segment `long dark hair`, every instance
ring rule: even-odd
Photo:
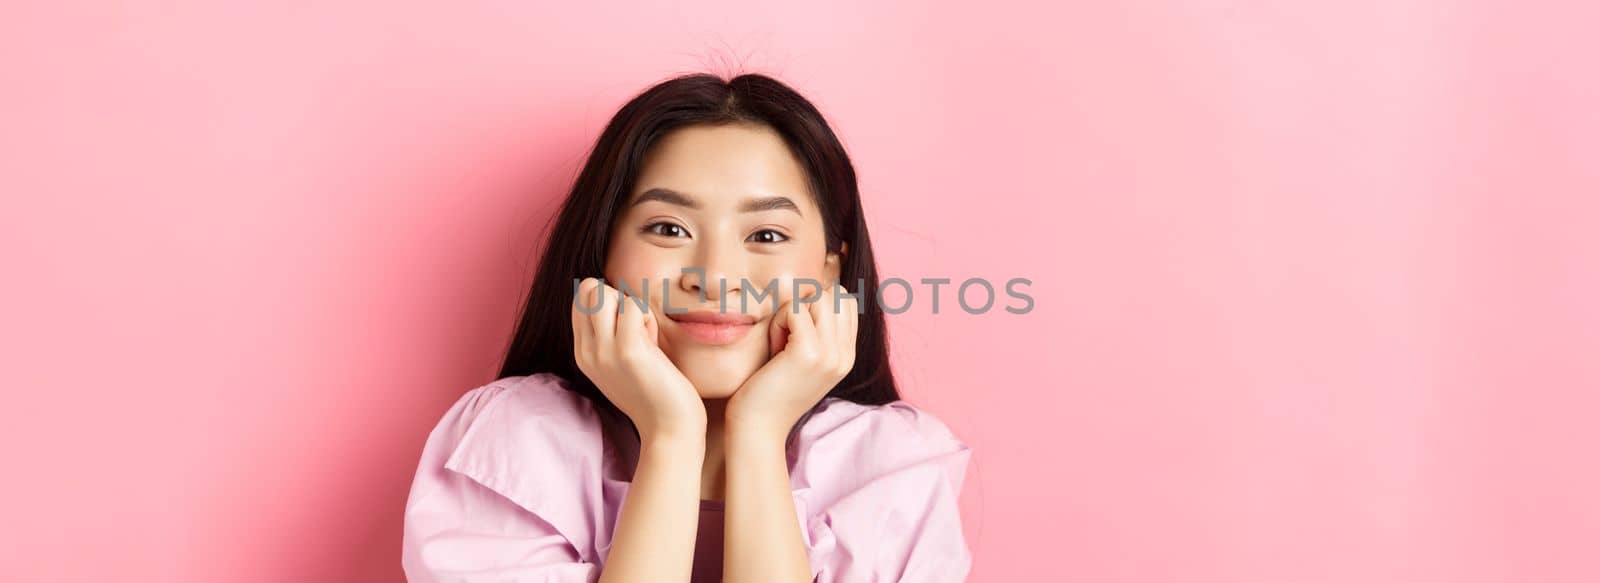
[[[634,185],[648,149],[671,131],[690,125],[718,125],[738,122],[764,124],[780,134],[804,167],[823,218],[827,250],[839,251],[841,242],[849,243],[839,272],[840,282],[865,309],[859,317],[855,363],[851,371],[826,395],[871,406],[900,399],[890,367],[885,317],[878,305],[878,275],[853,166],[839,140],[814,105],[785,84],[762,74],[743,74],[726,81],[709,73],[674,77],[651,87],[627,102],[606,125],[556,217],[527,295],[527,301],[500,372],[500,378],[548,372],[567,380],[567,387],[587,398],[617,424],[626,418],[576,366],[571,321],[574,280],[592,276],[603,279],[610,233]],[[814,405],[790,430],[787,444],[792,447],[800,427],[819,409]],[[637,438],[637,428],[626,422]]]

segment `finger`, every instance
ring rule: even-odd
[[[652,345],[658,345],[659,341],[659,327],[655,310],[651,309],[647,302],[641,317],[644,333],[644,338]]]
[[[835,331],[837,315],[834,309],[834,297],[833,290],[825,288],[820,291],[817,301],[808,306],[819,343],[820,355],[823,359],[823,364],[831,364],[834,357],[838,354]]]
[[[616,334],[618,342],[627,345],[636,342],[640,342],[645,332],[642,312],[636,298],[623,293],[619,298],[620,306],[616,324],[617,330]]]
[[[596,289],[601,308],[590,316],[595,328],[595,339],[597,343],[597,348],[604,350],[613,345],[615,336],[617,315],[619,306],[616,302],[620,300],[620,292],[611,286],[602,282]]]
[[[841,298],[841,316],[850,328],[859,318],[858,314],[859,304],[857,294],[852,294],[840,284],[839,291]]]
[[[859,312],[860,306],[858,298],[852,296],[847,298],[843,302],[843,310],[842,317],[845,325],[844,336],[852,341],[850,345],[854,345],[853,339],[857,338],[861,316]]]
[[[789,322],[788,317],[789,306],[787,302],[779,302],[768,327],[769,337],[769,357],[783,350],[787,343]]]
[[[789,322],[788,328],[789,334],[787,344],[792,347],[815,351],[817,340],[816,326],[812,317],[812,309],[802,309],[796,310],[792,308],[785,311]]]
[[[575,352],[591,345],[593,341],[594,329],[588,314],[583,312],[592,305],[588,299],[594,286],[594,278],[586,278],[580,282],[571,311]]]
[[[840,344],[843,348],[847,371],[853,367],[856,351],[859,321],[860,317],[857,312],[859,305],[856,297],[846,297],[842,302]]]

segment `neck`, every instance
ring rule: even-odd
[[[703,460],[700,495],[701,500],[723,500],[725,495],[724,489],[725,481],[725,415],[727,399],[705,399],[707,422],[706,448]]]

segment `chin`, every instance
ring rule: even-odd
[[[718,351],[711,353],[689,354],[671,358],[694,387],[702,399],[725,399],[731,397],[750,376],[764,364],[765,359],[758,355],[739,352]]]
[[[741,378],[736,379],[729,375],[719,371],[708,371],[704,374],[686,374],[702,399],[726,399],[732,396],[742,384],[745,379]]]

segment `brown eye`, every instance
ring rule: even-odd
[[[688,234],[686,230],[679,225],[670,222],[660,221],[644,226],[644,232],[667,237],[686,237]]]
[[[788,241],[788,237],[777,231],[770,229],[764,229],[751,235],[750,239],[754,242],[772,244]]]

